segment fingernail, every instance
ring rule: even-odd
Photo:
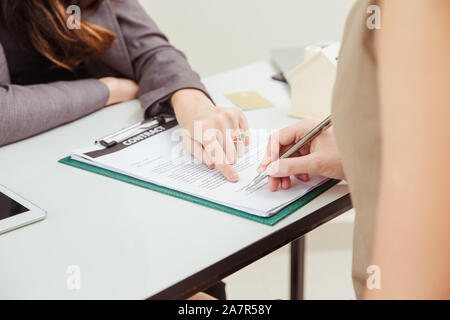
[[[237,173],[235,172],[234,172],[230,174],[230,178],[232,182],[237,182],[239,179],[239,177]]]
[[[263,172],[264,169],[263,166],[259,166],[261,167],[258,167],[257,172],[259,173]]]

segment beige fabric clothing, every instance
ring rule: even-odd
[[[368,275],[366,271],[370,264],[374,238],[380,174],[381,148],[380,130],[379,99],[377,80],[377,64],[375,52],[376,38],[379,30],[370,30],[365,24],[370,15],[366,13],[369,6],[375,4],[380,5],[379,1],[367,0],[359,0],[354,6],[348,18],[339,59],[337,76],[333,94],[332,109],[332,118],[337,142],[342,158],[345,173],[350,189],[353,204],[356,211],[353,245],[353,281],[357,298],[362,298]]]

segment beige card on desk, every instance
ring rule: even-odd
[[[245,91],[247,92],[242,92],[229,94],[225,95],[226,97],[239,107],[244,110],[259,109],[259,108],[272,107],[275,105],[255,91]]]

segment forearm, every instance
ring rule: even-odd
[[[381,273],[381,290],[367,290],[366,298],[436,299],[450,297],[450,238],[448,234],[450,227],[450,199],[448,195],[450,188],[450,131],[448,123],[450,116],[449,103],[450,63],[448,59],[450,52],[449,32],[450,28],[450,6],[447,0],[424,1],[420,0],[386,1],[383,10],[385,19],[379,42],[379,80],[382,128],[382,168],[376,237],[373,259],[373,264],[379,266]],[[421,17],[411,21],[412,16]]]
[[[74,120],[86,115],[103,107],[106,103],[109,96],[109,92],[106,86],[96,79],[88,79],[79,81],[61,82],[28,86],[8,85],[4,85],[0,86],[0,146],[18,141],[37,134]]]
[[[171,96],[170,103],[176,115],[179,119],[183,118],[186,113],[193,113],[200,112],[204,108],[213,108],[214,106],[211,100],[201,91],[194,89],[184,89],[177,91]]]
[[[162,108],[173,106],[171,102],[174,93],[187,90],[196,91],[198,96],[204,98],[210,102],[211,100],[207,98],[207,92],[201,81],[199,76],[190,67],[183,55],[175,49],[165,49],[165,50],[157,52],[152,56],[149,56],[145,63],[139,68],[146,71],[138,81],[139,87],[138,97],[145,109],[152,108],[148,112],[152,115],[159,113]],[[183,98],[176,101],[179,101],[194,98],[183,94]]]

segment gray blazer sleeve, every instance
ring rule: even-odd
[[[200,76],[191,69],[184,54],[171,45],[166,37],[147,14],[137,0],[128,0],[126,1],[117,1],[113,2],[118,22],[120,26],[132,64],[136,79],[139,85],[139,90],[138,97],[143,107],[146,111],[146,115],[151,116],[164,112],[172,112],[168,100],[175,91],[185,88],[192,88],[200,90],[207,94],[206,90],[200,80]]]
[[[103,83],[95,79],[88,79],[75,81],[23,86],[0,83],[0,146],[21,140],[79,118],[85,115],[104,107],[109,97],[109,90]]]

